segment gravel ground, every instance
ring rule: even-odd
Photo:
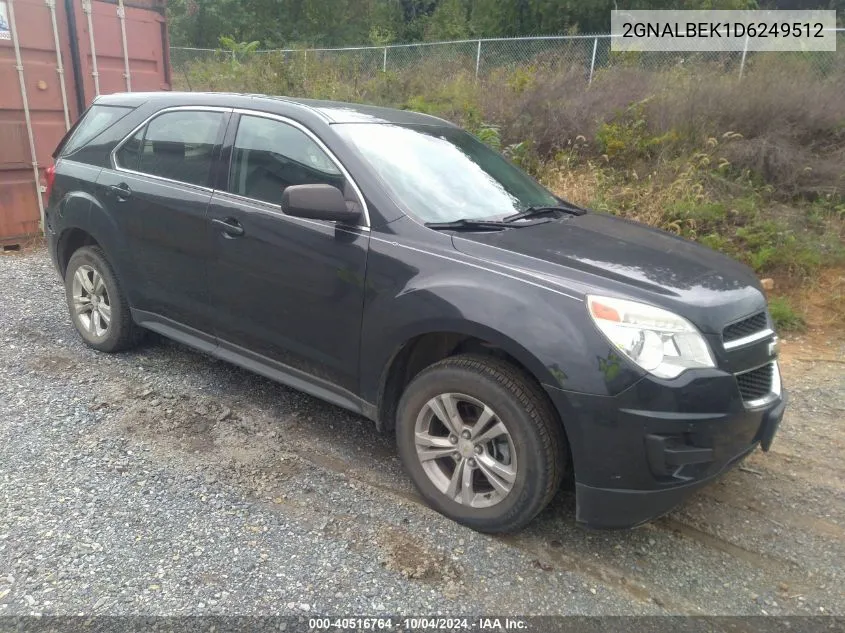
[[[786,342],[783,373],[793,401],[771,453],[752,455],[743,467],[696,495],[671,516],[630,532],[594,533],[575,527],[573,495],[562,492],[549,509],[519,535],[490,538],[457,525],[424,507],[402,471],[391,438],[378,435],[370,423],[333,406],[157,337],[132,353],[103,355],[86,348],[70,325],[59,281],[43,248],[0,258],[0,614],[54,614],[424,614],[845,614],[845,481],[842,456],[845,445],[845,348],[841,342],[809,339]]]

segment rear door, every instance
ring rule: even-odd
[[[357,392],[357,368],[369,234],[363,203],[348,175],[313,134],[294,122],[266,115],[241,114],[234,122],[221,157],[232,157],[225,189],[215,191],[209,211],[214,254],[210,271],[213,314],[221,355],[236,354],[296,377],[297,370],[341,397]],[[361,207],[361,226],[341,225],[335,222],[302,219],[285,215],[280,208],[283,190],[289,185],[327,183],[342,190],[349,204]]]
[[[104,202],[126,242],[135,309],[147,313],[135,315],[140,321],[164,319],[167,325],[185,330],[184,326],[210,334],[212,330],[207,275],[210,255],[207,210],[212,193],[209,181],[231,110],[223,108],[184,107],[161,111],[130,135],[113,153],[113,169],[104,169],[97,181],[97,198]]]

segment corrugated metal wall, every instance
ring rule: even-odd
[[[163,2],[123,3],[105,0],[0,0],[0,245],[20,243],[40,232],[39,188],[33,167],[33,149],[39,177],[52,162],[51,154],[68,127],[97,95],[123,91],[153,91],[170,89],[168,46]]]

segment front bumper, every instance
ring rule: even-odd
[[[758,446],[768,451],[783,415],[786,401],[785,391],[761,407],[747,408],[739,396],[734,377],[715,370],[688,373],[677,385],[648,377],[616,397],[592,396],[546,387],[563,420],[572,451],[576,493],[576,521],[590,528],[613,529],[634,527],[669,512],[694,491],[733,467]]]

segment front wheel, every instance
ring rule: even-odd
[[[420,492],[433,508],[456,521],[479,531],[493,533],[514,531],[523,527],[547,505],[559,486],[566,465],[567,453],[560,424],[540,388],[516,368],[498,359],[479,356],[462,355],[445,359],[424,370],[409,384],[400,401],[397,418],[397,444],[403,464]]]

